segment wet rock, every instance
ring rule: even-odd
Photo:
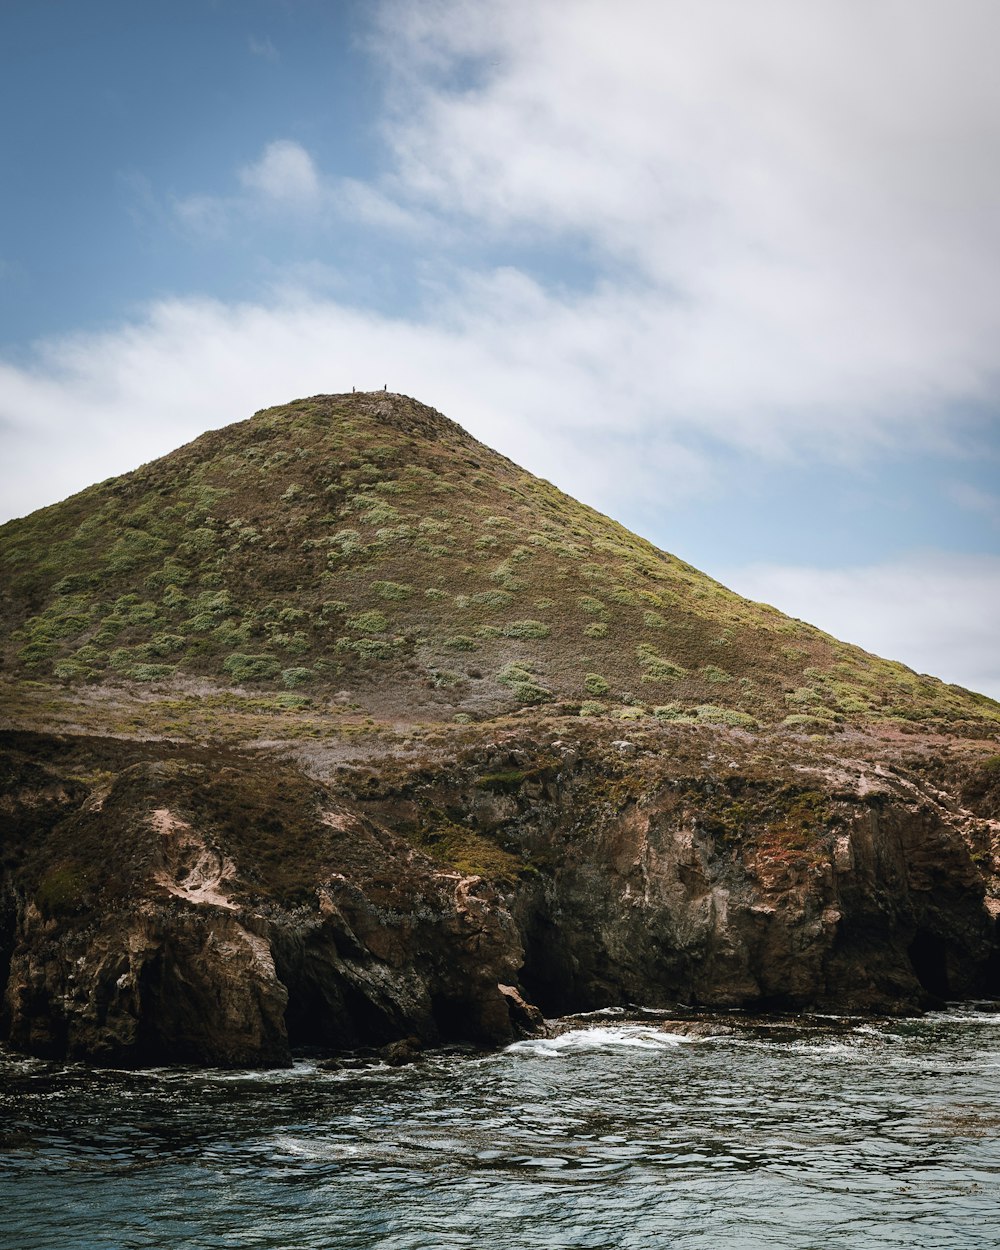
[[[544,1032],[544,1019],[540,1010],[532,1004],[526,1001],[522,994],[513,986],[500,984],[498,988],[506,1003],[513,1031],[520,1037],[534,1036]]]
[[[383,1061],[391,1066],[403,1066],[415,1062],[422,1056],[423,1048],[419,1038],[411,1036],[389,1044],[382,1048],[379,1053]]]

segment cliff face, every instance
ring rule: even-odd
[[[8,735],[3,759],[8,781],[5,897],[0,922],[0,977],[6,972],[2,1031],[11,1045],[31,1053],[119,1063],[188,1061],[229,1065],[286,1064],[294,1045],[340,1050],[414,1035],[427,1042],[460,1039],[495,1045],[536,1026],[539,1016],[617,1004],[798,1007],[887,1012],[914,1010],[940,997],[998,992],[993,861],[998,826],[927,783],[918,772],[844,757],[800,760],[789,747],[766,756],[747,736],[676,728],[623,741],[577,724],[506,732],[496,738],[337,770],[207,749]]]

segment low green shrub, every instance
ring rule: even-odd
[[[402,600],[408,598],[413,592],[413,585],[381,580],[372,582],[372,590],[384,600]]]
[[[223,663],[223,669],[237,681],[247,681],[268,680],[274,678],[281,670],[280,662],[272,656],[259,654],[253,655],[236,652],[228,656]]]
[[[759,722],[753,717],[748,714],[732,709],[719,707],[714,705],[700,705],[694,709],[699,720],[709,724],[724,725],[752,730],[760,727]]]
[[[307,667],[298,666],[282,670],[281,674],[282,682],[287,688],[292,689],[309,683],[313,677],[313,671]]]
[[[549,701],[553,698],[552,691],[541,684],[529,665],[522,663],[508,663],[497,673],[497,680],[508,686],[519,701],[526,704],[536,704]]]
[[[526,639],[541,639],[549,637],[551,633],[550,627],[541,621],[530,619],[511,621],[503,627],[503,635],[509,638]]]
[[[477,649],[478,645],[474,638],[464,635],[458,635],[444,639],[441,645],[447,649],[459,651],[473,651]]]
[[[389,627],[388,617],[382,612],[378,610],[367,610],[347,619],[346,624],[348,629],[361,634],[372,635],[385,633]]]

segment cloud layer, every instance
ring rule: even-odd
[[[729,585],[749,598],[782,606],[783,611],[817,625],[837,637],[846,638],[876,654],[902,661],[917,671],[929,673],[1000,700],[1000,652],[997,647],[997,627],[1000,620],[1000,557],[987,555],[958,558],[929,553],[901,561],[864,567],[833,570],[763,565],[729,571]]]
[[[944,405],[994,399],[1000,310],[992,278],[1000,248],[1000,84],[992,57],[1000,30],[1000,12],[989,2],[927,3],[763,0],[750,6],[737,0],[629,0],[611,7],[599,0],[494,6],[474,0],[445,0],[433,5],[404,2],[389,6],[383,28],[401,88],[398,114],[390,129],[399,192],[447,217],[511,239],[574,240],[597,256],[608,272],[642,287],[635,311],[658,340],[665,415],[706,421],[714,428],[822,423],[863,429],[875,423],[891,436],[910,426],[940,423]]]

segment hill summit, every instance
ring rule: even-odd
[[[320,707],[346,697],[380,717],[475,720],[537,704],[592,716],[819,730],[886,720],[940,729],[1000,724],[1000,704],[861,651],[764,605],[750,602],[481,444],[450,419],[406,396],[378,393],[315,396],[259,412],[246,421],[213,432],[133,472],[111,479],[0,529],[4,669],[13,676],[91,687],[263,690],[290,707]]]

